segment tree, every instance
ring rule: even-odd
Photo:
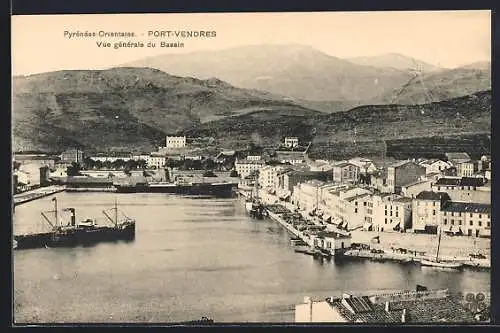
[[[80,164],[75,162],[74,162],[69,166],[68,166],[66,171],[68,176],[77,176],[82,175],[80,171],[82,169]]]
[[[239,175],[237,171],[236,170],[232,170],[230,173],[230,177],[239,177]]]
[[[208,170],[213,170],[215,166],[215,162],[210,158],[208,158],[203,161],[203,169]]]

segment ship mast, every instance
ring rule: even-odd
[[[438,262],[439,252],[440,248],[441,234],[441,229],[442,228],[438,227],[439,231],[438,232],[438,242],[437,251],[436,258],[436,262]]]
[[[117,204],[117,200],[115,196],[115,208],[114,206],[115,214],[115,225],[119,224],[118,223],[118,217]]]
[[[55,196],[52,200],[54,201],[54,205],[55,221],[55,226],[57,227],[59,226],[58,221],[58,212],[57,199]]]

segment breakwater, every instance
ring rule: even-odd
[[[45,187],[14,195],[13,200],[14,207],[15,206],[48,196],[65,191],[66,187],[61,185],[55,185],[53,186]]]

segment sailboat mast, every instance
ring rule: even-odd
[[[53,198],[54,204],[55,221],[55,226],[57,227],[59,226],[58,221],[58,212],[57,199],[55,198]]]
[[[439,228],[438,235],[438,242],[437,251],[436,258],[436,262],[438,262],[439,252],[440,248],[441,234],[441,228]]]
[[[118,225],[118,219],[117,214],[118,216],[117,207],[117,200],[115,196],[115,209],[114,207],[115,213],[115,225]]]

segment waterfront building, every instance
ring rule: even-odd
[[[356,157],[346,161],[349,163],[353,164],[357,166],[360,174],[366,175],[371,174],[377,171],[377,168],[375,164],[372,160],[365,158],[360,157]]]
[[[331,218],[331,222],[341,228],[350,230],[362,227],[373,222],[373,206],[371,198],[372,191],[359,187],[354,187],[343,184],[338,184],[329,188],[325,188],[321,193],[321,202],[320,209],[327,214]]]
[[[398,162],[388,167],[387,172],[387,177],[386,184],[390,189],[392,193],[400,193],[402,186],[412,183],[420,179],[426,174],[426,168],[412,161],[407,160]]]
[[[429,174],[437,172],[441,172],[451,167],[451,163],[438,159],[432,159],[430,160],[425,160],[419,163],[420,165],[425,167],[426,169],[426,174]]]
[[[83,163],[84,159],[84,153],[82,150],[76,149],[71,149],[63,152],[60,156],[61,161],[65,162],[74,163]]]
[[[371,230],[383,232],[392,232],[396,231],[407,230],[411,228],[412,202],[411,198],[401,196],[393,194],[386,194],[384,195],[373,195],[372,198],[373,213],[372,226]]]
[[[240,159],[236,159],[235,164],[235,169],[240,177],[240,178],[244,178],[255,172],[259,171],[261,167],[263,167],[266,163],[262,160],[254,160]]]
[[[311,180],[318,180],[324,182],[328,181],[328,173],[320,171],[308,171],[305,167],[293,166],[285,166],[284,168],[277,172],[276,192],[281,200],[288,200],[297,185]]]
[[[133,154],[131,157],[133,160],[138,161],[140,160],[147,161],[149,154],[144,153],[140,153],[138,154]]]
[[[164,168],[166,164],[166,161],[167,157],[165,156],[153,154],[149,154],[146,160],[147,166],[149,168],[153,168],[157,169]]]
[[[359,179],[359,167],[352,163],[346,162],[341,162],[334,165],[332,169],[333,175],[333,181],[341,183],[356,183]]]
[[[25,184],[32,186],[45,185],[48,181],[48,167],[42,167],[37,163],[33,163],[27,164],[21,164],[19,168],[20,173],[18,175],[19,181]]]
[[[412,229],[416,232],[436,233],[438,227],[441,223],[440,214],[441,207],[443,207],[445,203],[451,200],[448,194],[445,192],[421,191],[413,201],[412,210]]]
[[[491,205],[487,204],[456,202],[449,201],[441,208],[442,230],[445,232],[463,234],[476,237],[491,237]]]
[[[463,152],[447,152],[449,153],[445,153],[447,160],[450,163],[454,166],[459,163],[461,163],[466,162],[471,160],[470,156],[467,153]]]
[[[295,322],[300,323],[312,322],[349,323],[430,323],[434,322],[439,323],[447,322],[464,323],[471,323],[476,322],[476,313],[468,310],[463,303],[463,296],[451,293],[447,290],[421,290],[417,289],[412,291],[404,291],[382,294],[367,294],[355,295],[344,293],[339,297],[330,297],[315,302],[309,297],[304,297],[304,303],[295,306]]]
[[[418,180],[412,183],[405,185],[401,187],[401,195],[411,198],[415,198],[420,192],[425,191],[431,191],[432,189],[432,180],[427,179],[425,180]]]
[[[186,136],[167,136],[166,139],[166,148],[169,149],[183,148],[186,147]]]
[[[471,160],[463,162],[457,163],[455,165],[457,169],[457,176],[462,177],[471,177],[478,171],[478,167],[477,163]]]
[[[444,177],[431,184],[431,190],[440,192],[438,191],[446,192],[450,197],[452,201],[489,204],[491,203],[491,184],[485,182],[482,178],[464,177],[461,178],[457,177]]]
[[[322,199],[321,197],[322,193],[320,190],[321,187],[327,183],[314,179],[296,185],[293,190],[292,197],[292,203],[296,205],[299,209],[308,212],[312,212],[318,208],[319,204]]]
[[[277,186],[278,178],[278,173],[284,169],[284,166],[280,165],[266,165],[259,169],[258,182],[260,187],[266,191],[271,194],[275,194]]]
[[[351,237],[347,235],[332,231],[321,231],[321,232],[311,235],[311,238],[313,247],[324,250],[335,255],[341,253],[347,249],[351,247]]]
[[[290,148],[294,148],[299,146],[299,139],[296,137],[285,137],[284,142],[284,146]]]

